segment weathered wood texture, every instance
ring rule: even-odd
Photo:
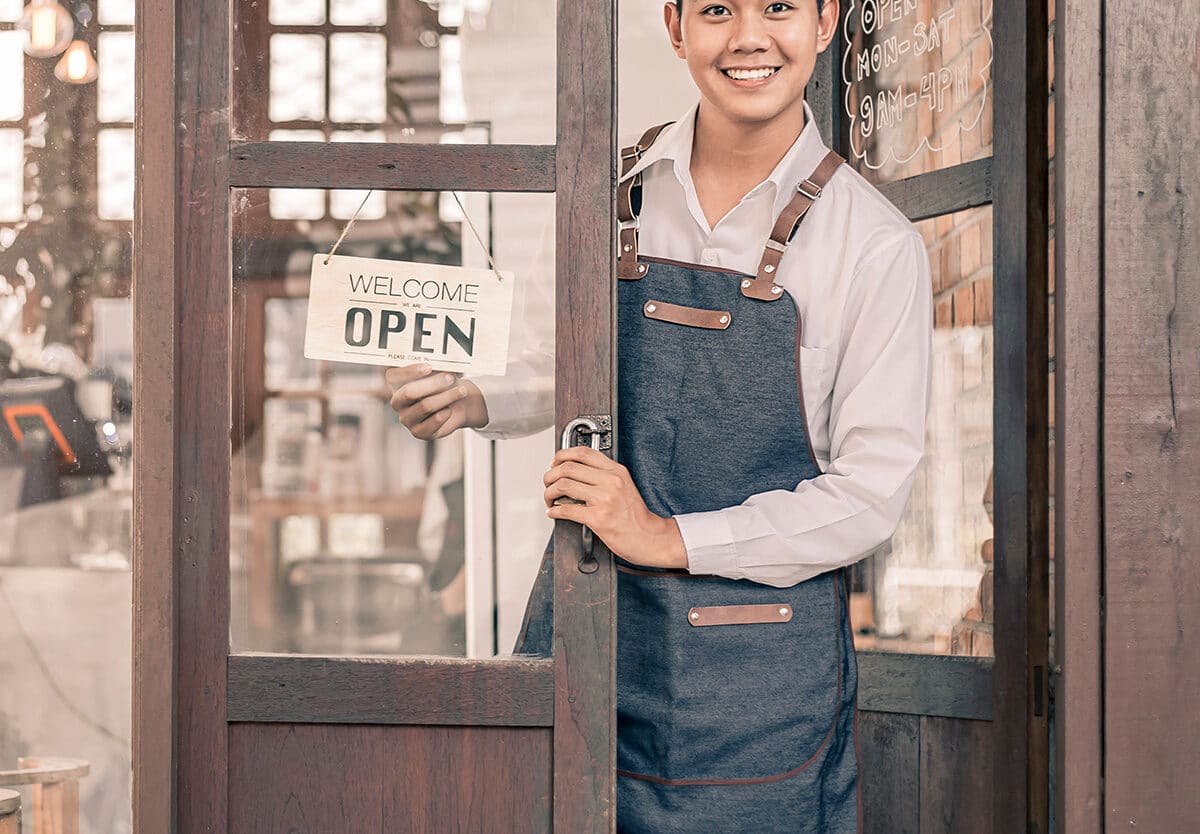
[[[323,188],[336,181],[338,187],[407,190],[444,190],[522,192],[553,192],[556,186],[555,146],[285,142],[235,142],[230,155],[231,186],[240,187],[294,187]]]
[[[858,726],[865,834],[991,834],[992,828],[993,722],[866,711],[860,710]]]
[[[858,653],[859,683],[858,698],[859,708],[864,710],[987,720],[992,717],[992,677],[993,661],[989,658],[895,654],[876,652]]]
[[[1047,0],[998,4],[994,18],[994,170],[1004,173],[994,182],[994,332],[995,540],[994,793],[995,830],[1044,834],[1048,825],[1048,711],[1047,707],[1049,530],[1048,355],[1048,227]]]
[[[176,164],[174,130],[176,106],[174,73],[161,71],[162,56],[174,54],[175,0],[137,0],[135,157],[138,163],[135,207],[132,292],[135,369],[133,376],[133,446],[137,450],[132,517],[132,815],[136,831],[170,831],[173,824],[173,761],[175,623],[174,618],[174,494],[175,462],[172,427],[175,416],[175,234]]]
[[[228,719],[232,722],[285,722],[529,726],[553,726],[554,661],[550,660],[519,659],[467,660],[429,658],[405,660],[354,658],[296,657],[274,655],[233,655],[228,660]]]
[[[1200,3],[1111,1],[1105,4],[1104,56],[1103,241],[1104,296],[1103,461],[1106,614],[1104,719],[1106,831],[1199,831],[1200,716],[1195,707],[1200,685],[1200,475],[1200,142]]]
[[[330,834],[337,831],[358,834],[415,834],[549,832],[551,732],[545,728],[380,727],[368,725],[234,724],[229,727],[230,834]]]
[[[864,834],[920,834],[920,775],[920,716],[859,710],[857,727],[860,764],[860,789],[862,793]]]
[[[1057,0],[1055,36],[1055,338],[1055,560],[1055,657],[1061,671],[1056,680],[1055,751],[1055,821],[1060,834],[1100,834],[1103,809],[1101,711],[1103,634],[1100,450],[1102,234],[1101,118],[1102,0]]]
[[[1004,816],[993,816],[993,739],[1003,738],[1003,734],[995,723],[924,717],[921,721],[921,834],[991,834],[995,832],[1021,830],[1000,828]]]
[[[993,200],[993,159],[989,157],[879,185],[879,191],[913,222],[988,204]]]
[[[559,0],[557,8],[558,53],[557,136],[557,297],[556,342],[559,364],[556,386],[556,421],[560,428],[580,414],[615,414],[615,274],[613,230],[615,218],[615,0]],[[615,824],[615,574],[610,557],[599,540],[594,543],[599,569],[586,575],[577,568],[581,552],[580,526],[560,521],[555,530],[555,580],[554,643],[556,682],[554,749],[554,830],[574,834],[613,832]]]
[[[173,549],[149,554],[152,559],[173,558],[176,633],[174,730],[176,834],[218,831],[227,818],[227,741],[225,701],[229,630],[230,340],[230,262],[228,212],[228,105],[229,29],[227,0],[179,0],[174,7],[179,37],[174,54],[178,104],[172,132],[160,139],[176,143],[177,181],[173,184],[175,271],[158,279],[174,282],[174,304],[170,309],[175,352],[173,384],[151,395],[175,401],[172,424],[175,478],[156,487],[172,494]]]

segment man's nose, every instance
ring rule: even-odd
[[[740,16],[735,22],[729,45],[731,51],[744,53],[751,52],[764,51],[770,46],[770,39],[767,29],[766,21],[759,15],[751,13]]]

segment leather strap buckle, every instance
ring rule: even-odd
[[[810,180],[805,178],[797,187],[798,192],[802,194],[810,200],[815,202],[822,195],[823,188]]]

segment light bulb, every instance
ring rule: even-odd
[[[30,4],[26,7],[18,24],[18,29],[25,34],[23,49],[29,56],[42,58],[52,57],[64,51],[70,43],[74,33],[74,21],[69,12],[54,0],[31,0]]]
[[[97,64],[87,43],[81,40],[73,40],[54,69],[55,76],[61,81],[74,84],[86,84],[96,80],[98,73]]]

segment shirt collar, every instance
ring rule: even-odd
[[[757,191],[769,185],[775,188],[775,215],[779,214],[791,199],[797,186],[814,172],[828,151],[809,105],[805,102],[803,106],[806,118],[805,125],[799,136],[765,181],[752,191]],[[661,160],[670,160],[681,185],[690,182],[689,168],[694,134],[695,120],[699,105],[697,102],[680,119],[666,129],[626,175],[621,177],[622,182]]]

